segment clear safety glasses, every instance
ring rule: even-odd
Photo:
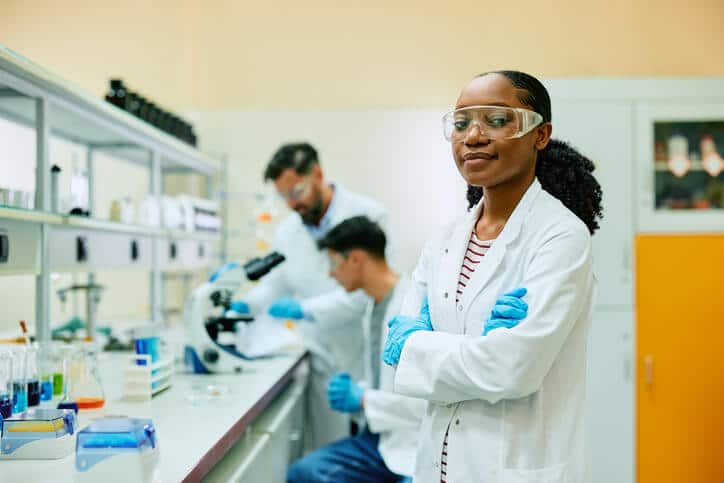
[[[342,263],[346,259],[348,255],[348,251],[343,251],[341,252],[332,252],[328,253],[328,257],[330,262],[330,271],[336,271]]]
[[[302,198],[306,196],[312,184],[312,180],[311,177],[307,177],[307,178],[293,186],[289,192],[285,193],[278,193],[281,198],[286,201],[297,201]]]
[[[481,134],[495,140],[502,140],[520,138],[542,123],[543,117],[538,113],[527,109],[498,106],[471,106],[449,112],[442,117],[444,134],[447,140],[454,143],[463,141],[473,125],[477,125]]]

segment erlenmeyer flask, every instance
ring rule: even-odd
[[[105,397],[97,365],[97,349],[90,346],[81,347],[73,353],[68,362],[68,369],[66,373],[68,378],[67,385],[67,401],[76,403],[78,410],[82,410],[99,409],[103,407],[105,402]]]

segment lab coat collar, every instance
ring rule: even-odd
[[[520,200],[499,236],[493,243],[491,248],[468,282],[458,303],[458,307],[451,307],[456,315],[457,324],[460,331],[466,333],[465,321],[467,309],[472,301],[483,289],[500,266],[506,251],[506,247],[519,236],[523,224],[535,201],[542,189],[540,183],[536,178]],[[444,248],[446,257],[450,257],[445,276],[447,291],[454,295],[448,298],[448,304],[455,303],[462,264],[472,232],[481,213],[483,202],[482,198],[479,203],[474,207],[456,227],[448,244]]]
[[[534,177],[534,180],[526,191],[514,210],[497,239],[495,240],[495,244],[501,245],[506,245],[515,240],[519,234],[525,219],[533,206],[535,200],[538,196],[542,189],[541,185],[538,179]],[[466,219],[468,224],[468,230],[467,237],[471,234],[483,208],[484,197],[470,210]]]

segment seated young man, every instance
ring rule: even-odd
[[[387,321],[398,313],[408,284],[408,278],[392,271],[385,259],[386,238],[382,228],[366,217],[360,216],[345,220],[333,228],[318,244],[319,248],[327,250],[331,263],[331,274],[349,293],[359,289],[367,293],[373,301],[373,306],[369,308],[363,321],[365,331],[367,368],[365,382],[355,381],[346,373],[335,374],[329,382],[328,391],[329,404],[336,411],[363,414],[367,424],[358,435],[342,439],[316,450],[293,464],[287,473],[287,482],[294,483],[333,481],[337,483],[354,482],[396,482],[404,480],[413,472],[419,425],[427,405],[426,401],[399,395],[393,392],[394,370],[381,362],[381,346],[387,335]]]

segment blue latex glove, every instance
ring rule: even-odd
[[[226,272],[237,268],[241,265],[235,262],[229,262],[224,265],[220,268],[211,274],[208,281],[212,283],[219,279],[217,278]]]
[[[493,330],[500,328],[505,328],[510,329],[516,326],[523,319],[527,316],[528,308],[528,304],[521,298],[527,294],[527,288],[518,288],[506,293],[497,299],[489,317],[485,322],[483,332],[484,336]]]
[[[296,319],[300,319],[304,318],[304,315],[301,304],[296,300],[291,298],[280,298],[271,305],[268,311],[269,315],[279,318]]]
[[[405,343],[408,337],[413,333],[417,331],[432,331],[433,329],[430,317],[427,296],[422,304],[420,312],[418,316],[414,318],[408,316],[398,315],[392,318],[388,323],[389,331],[382,355],[383,361],[390,366],[394,366],[398,364]]]
[[[327,391],[330,407],[335,410],[341,412],[351,413],[359,411],[362,406],[362,398],[364,390],[354,381],[353,381],[348,373],[338,373],[331,378],[328,387]]]
[[[250,309],[249,304],[242,300],[236,300],[238,301],[233,301],[230,306],[230,309],[240,314],[246,314],[250,313]]]

